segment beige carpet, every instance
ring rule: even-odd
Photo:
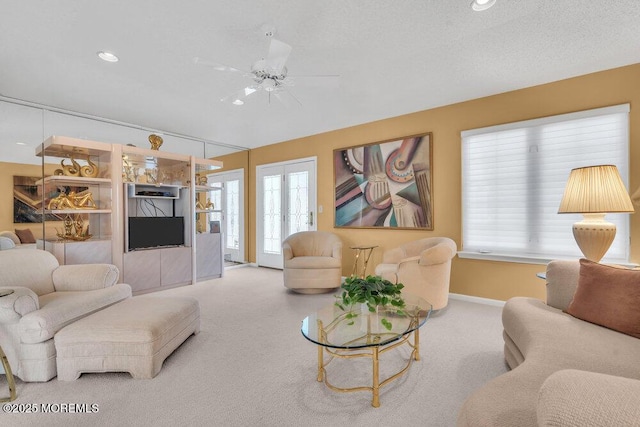
[[[407,375],[381,389],[381,408],[372,408],[370,392],[336,393],[316,381],[317,348],[300,334],[300,322],[307,314],[334,300],[333,295],[298,295],[283,288],[281,271],[260,268],[244,267],[226,271],[224,278],[152,294],[159,297],[174,295],[190,295],[200,300],[202,315],[201,333],[191,337],[166,360],[158,376],[150,380],[135,380],[125,373],[84,374],[75,382],[64,382],[54,379],[46,383],[23,383],[18,380],[16,401],[23,409],[38,408],[38,413],[0,414],[0,426],[179,426],[328,426],[345,425],[362,426],[395,425],[453,426],[459,409],[467,395],[490,379],[506,371],[502,355],[500,308],[451,299],[449,308],[430,319],[421,330],[421,361],[413,363]],[[363,360],[336,360],[330,365],[329,378],[337,385],[347,386],[360,385],[371,378],[370,362]],[[42,413],[43,404],[54,410],[64,404],[97,404],[98,411],[94,413]],[[399,349],[384,355],[381,361],[382,379],[409,354]],[[5,376],[0,376],[0,387],[6,388]]]

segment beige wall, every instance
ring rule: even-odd
[[[631,171],[630,182],[632,191],[640,185],[640,171],[638,159],[640,152],[640,109],[633,108],[635,103],[640,104],[640,63],[630,66],[424,111],[250,150],[249,169],[253,171],[257,165],[312,156],[318,157],[318,204],[324,206],[324,212],[318,215],[318,229],[337,232],[345,243],[343,274],[351,273],[353,254],[347,247],[357,244],[372,244],[381,246],[373,254],[370,265],[375,265],[380,262],[382,251],[413,239],[431,236],[449,236],[461,246],[461,148],[460,131],[623,103],[631,103]],[[332,152],[336,149],[415,134],[433,132],[433,159],[434,231],[427,231],[352,229],[334,228]],[[519,295],[544,298],[544,281],[535,277],[535,273],[544,270],[544,266],[513,263],[460,259],[456,258],[453,263],[451,287],[452,292],[502,300]],[[636,262],[640,261],[640,216],[634,215],[631,221],[632,238],[631,259]],[[250,182],[248,195],[250,224],[255,224],[255,184]],[[251,226],[248,235],[250,260],[255,262],[255,228]]]
[[[372,244],[381,246],[373,253],[370,266],[378,264],[383,250],[417,238],[432,236],[449,236],[461,246],[461,153],[460,132],[464,130],[624,103],[631,103],[630,132],[630,191],[635,190],[640,184],[640,109],[634,108],[640,101],[640,64],[625,67],[415,113],[232,154],[218,158],[224,162],[224,170],[245,168],[245,208],[246,228],[245,237],[246,259],[255,263],[256,222],[255,199],[255,169],[258,165],[313,156],[318,158],[318,202],[325,210],[318,217],[318,229],[334,231],[341,236],[345,244],[343,274],[350,274],[354,254],[347,247],[357,244]],[[332,150],[377,141],[381,141],[424,132],[433,132],[433,159],[434,231],[334,229]],[[544,298],[544,281],[535,277],[535,273],[544,270],[544,266],[501,262],[461,259],[456,258],[453,262],[451,292],[504,300],[517,295],[524,295]],[[0,162],[0,188],[2,200],[0,204],[0,230],[16,228],[13,222],[12,175],[40,176],[40,167]],[[631,215],[631,261],[640,262],[640,215]],[[41,225],[32,225],[35,236],[41,236]]]

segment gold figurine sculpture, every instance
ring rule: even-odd
[[[148,138],[150,143],[151,143],[151,149],[154,150],[159,150],[160,146],[163,144],[163,140],[160,136],[155,134],[151,134]]]
[[[88,190],[77,193],[74,191],[70,191],[69,194],[62,192],[57,196],[49,201],[46,209],[56,209],[60,210],[65,209],[97,209],[97,206],[92,196],[92,193]]]
[[[198,175],[197,178],[197,185],[199,185],[206,186],[208,182],[208,179],[206,175]]]
[[[99,170],[98,166],[90,160],[90,156],[87,156],[87,165],[82,166],[75,160],[73,156],[70,155],[71,165],[66,165],[64,162],[65,159],[62,159],[60,163],[62,168],[54,170],[54,175],[61,176],[80,176],[85,177],[94,178],[98,176]]]
[[[70,158],[72,165],[65,165],[64,163],[64,159],[61,161],[61,165],[63,170],[63,174],[66,176],[80,176],[80,164],[71,156]]]
[[[83,241],[88,239],[92,237],[89,233],[87,224],[86,228],[84,222],[80,215],[76,215],[75,219],[72,219],[71,215],[66,215],[64,222],[64,233],[56,229],[56,234],[60,239],[65,240]]]
[[[98,176],[99,170],[98,166],[95,164],[90,160],[90,156],[87,156],[87,165],[81,167],[80,170],[80,175],[83,177],[87,177],[94,178]]]

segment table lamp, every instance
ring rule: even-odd
[[[628,193],[620,176],[617,167],[613,165],[600,165],[573,169],[570,173],[560,205],[558,213],[580,213],[584,216],[583,220],[573,224],[573,235],[579,247],[586,258],[595,262],[599,262],[609,248],[615,237],[616,231],[615,224],[605,221],[604,217],[608,213],[633,213],[634,209]]]

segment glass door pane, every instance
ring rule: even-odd
[[[282,216],[281,207],[281,200],[282,194],[281,189],[282,175],[270,175],[263,177],[263,249],[265,253],[272,254],[281,254],[281,220]]]
[[[308,231],[310,222],[309,219],[309,171],[301,171],[299,172],[289,173],[287,177],[288,187],[288,200],[287,213],[288,231],[287,235],[302,231]]]

